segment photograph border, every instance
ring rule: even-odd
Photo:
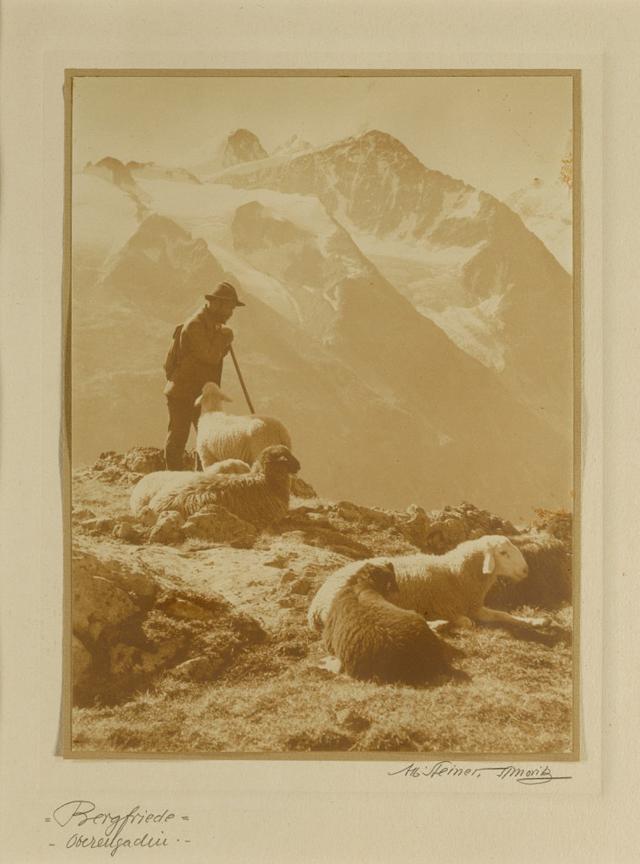
[[[583,369],[582,346],[583,331],[582,208],[582,72],[577,68],[393,69],[327,69],[135,68],[66,68],[64,83],[64,184],[62,309],[63,331],[63,401],[61,443],[63,535],[63,621],[62,732],[59,753],[64,759],[77,760],[113,759],[120,760],[159,759],[177,761],[197,760],[304,761],[381,761],[454,759],[467,762],[506,760],[513,762],[547,761],[574,762],[583,759],[581,736],[580,625],[581,584],[583,411]],[[72,591],[71,587],[72,535],[71,522],[72,500],[71,420],[72,358],[71,344],[73,316],[71,263],[72,259],[73,80],[82,77],[231,77],[513,77],[568,77],[572,79],[573,231],[573,389],[574,401],[573,434],[572,604],[573,610],[571,752],[511,753],[507,752],[477,753],[442,751],[312,751],[273,752],[251,751],[148,752],[78,751],[72,747],[72,718],[71,667],[72,645]]]

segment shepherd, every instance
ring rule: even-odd
[[[223,280],[211,294],[205,295],[206,302],[203,307],[174,331],[172,344],[165,363],[165,372],[168,380],[164,390],[167,400],[169,415],[168,432],[165,445],[165,461],[168,470],[184,470],[184,452],[192,423],[196,428],[200,410],[194,403],[206,382],[213,381],[220,385],[224,358],[231,349],[233,331],[226,325],[236,308],[245,305],[238,297],[235,287],[229,282]]]

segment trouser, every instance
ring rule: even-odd
[[[194,405],[194,399],[178,399],[167,397],[169,416],[168,432],[165,444],[165,458],[167,470],[184,470],[184,452],[192,424],[197,430],[197,424],[200,413],[200,408]]]

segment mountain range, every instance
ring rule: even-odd
[[[199,306],[203,294],[222,278],[233,280],[248,305],[232,317],[237,353],[258,413],[277,415],[290,430],[304,474],[322,494],[396,507],[416,503],[432,508],[464,498],[514,518],[525,518],[532,506],[565,507],[570,501],[572,455],[572,280],[544,244],[505,203],[425,166],[392,136],[375,130],[319,149],[295,140],[270,157],[252,132],[237,129],[202,172],[106,158],[73,176],[73,460],[90,461],[100,450],[124,450],[136,444],[162,444],[166,422],[161,366],[174,326]],[[222,382],[235,400],[228,410],[247,412],[229,363]]]

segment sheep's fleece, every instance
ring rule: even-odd
[[[291,448],[291,438],[283,424],[275,418],[254,415],[250,416],[228,414],[221,409],[224,402],[231,401],[214,382],[207,382],[203,388],[201,397],[195,402],[201,406],[201,413],[198,421],[196,447],[201,463],[205,467],[221,460],[232,458],[239,459],[252,464],[267,446],[282,445]]]
[[[521,553],[508,539],[500,535],[486,535],[477,539],[466,541],[444,555],[430,555],[422,553],[395,557],[378,557],[362,561],[351,562],[329,576],[312,601],[308,614],[309,627],[320,631],[325,624],[336,593],[356,576],[361,568],[368,563],[381,564],[392,563],[395,569],[398,593],[390,595],[389,600],[402,608],[413,609],[431,620],[455,620],[463,616],[474,617],[474,612],[482,607],[487,592],[499,575],[518,581],[527,576],[527,565]]]
[[[251,470],[250,466],[240,460],[228,459],[208,466],[203,472],[187,471],[160,471],[152,472],[143,477],[135,486],[130,497],[130,510],[135,515],[140,515],[145,507],[150,507],[154,509],[153,503],[157,496],[181,489],[190,482],[196,481],[204,475],[209,476],[220,474],[235,474],[246,473]]]

